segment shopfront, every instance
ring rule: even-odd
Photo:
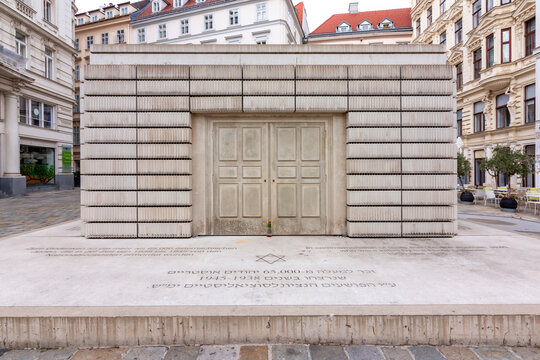
[[[20,155],[21,175],[26,177],[26,186],[37,185],[48,185],[55,184],[55,149],[53,148],[35,146],[25,145],[20,145]]]

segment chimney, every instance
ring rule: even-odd
[[[358,2],[354,2],[349,4],[349,13],[354,14],[358,13],[359,12],[358,7]]]

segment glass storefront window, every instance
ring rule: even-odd
[[[36,146],[20,145],[20,157],[21,175],[26,176],[26,185],[33,185],[54,184],[55,173],[54,160],[54,149],[52,148],[38,147]]]

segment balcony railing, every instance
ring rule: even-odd
[[[0,44],[0,63],[10,68],[19,72],[24,72],[26,69],[26,63],[27,59],[23,56],[17,54],[9,50]]]
[[[28,17],[31,18],[33,18],[33,16],[36,12],[32,7],[25,3],[24,2],[23,0],[16,0],[16,4],[17,10],[18,10]]]

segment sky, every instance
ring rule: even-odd
[[[348,11],[348,5],[352,0],[303,0],[305,4],[308,17],[308,22],[310,31],[314,30],[323,22],[333,14],[340,13],[344,13]],[[411,7],[412,1],[408,0],[353,0],[359,3],[359,11],[364,11],[379,10]],[[76,0],[76,5],[78,8],[79,12],[91,10],[98,8],[99,6],[110,2],[117,3],[121,1],[106,0]],[[293,4],[297,4],[300,0],[293,0]]]

